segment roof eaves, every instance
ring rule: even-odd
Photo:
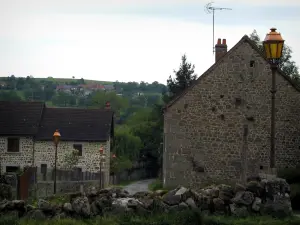
[[[192,85],[188,87],[182,92],[167,104],[163,109],[165,111],[175,103],[182,97],[191,89],[198,84],[201,79],[206,76],[218,66],[222,61],[225,57],[226,56],[231,53],[239,46],[243,43],[248,36],[246,35],[235,45],[225,54],[207,70],[200,76],[198,78]]]
[[[258,48],[254,42],[246,35],[244,35],[240,41],[235,45],[225,54],[206,71],[195,81],[193,85],[192,85],[187,88],[172,100],[167,104],[163,107],[164,112],[165,111],[175,103],[182,97],[191,89],[196,85],[197,85],[200,80],[205,76],[207,75],[217,67],[227,55],[231,54],[233,51],[243,43],[246,41],[253,47],[267,63],[269,63],[268,61],[263,54]],[[286,79],[286,80],[290,82],[290,83],[296,90],[300,92],[300,86],[295,83],[292,79],[281,70],[279,69],[276,70]]]
[[[108,138],[102,138],[88,139],[72,138],[64,138],[66,139],[61,139],[61,141],[67,141],[82,142],[103,142],[108,140]],[[40,137],[42,138],[37,138],[34,140],[39,141],[54,141],[51,138],[47,137]]]
[[[284,73],[281,69],[277,68],[277,72],[285,78],[296,90],[300,92],[300,86],[291,79],[291,77]],[[244,37],[246,41],[250,44],[252,48],[256,50],[264,60],[268,63],[270,63],[266,58],[263,53],[259,50],[256,44],[246,35]]]

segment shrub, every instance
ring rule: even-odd
[[[12,214],[4,215],[0,215],[0,225],[19,225],[19,219],[17,215],[18,214],[10,213]]]
[[[150,189],[148,190],[154,191],[163,189],[163,185],[161,181],[161,180],[158,179],[154,181],[155,182],[150,183],[148,188]]]
[[[258,217],[238,218],[226,216],[202,216],[199,211],[188,210],[181,212],[152,214],[150,213],[144,216],[140,216],[132,214],[126,214],[122,216],[113,215],[108,217],[98,217],[91,219],[82,220],[68,219],[51,219],[42,221],[28,220],[23,219],[19,220],[16,216],[9,215],[11,216],[0,216],[0,225],[70,225],[300,225],[300,218],[292,218],[284,220],[275,219],[271,217]]]

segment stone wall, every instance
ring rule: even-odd
[[[18,166],[22,168],[26,166],[37,166],[40,170],[41,164],[46,164],[48,170],[54,168],[55,149],[54,145],[52,141],[38,141],[34,142],[32,137],[20,137],[20,143],[19,141],[20,151],[18,152],[7,152],[7,137],[0,137],[0,155],[1,171],[6,173],[6,166]],[[110,154],[110,139],[106,142],[67,142],[61,141],[58,146],[58,156],[57,167],[58,169],[63,168],[65,164],[64,160],[65,154],[71,152],[73,149],[73,144],[82,144],[82,155],[79,160],[77,167],[81,168],[83,172],[87,171],[92,172],[99,172],[100,162],[99,164],[100,154],[100,146],[103,146],[104,152],[107,156],[105,160],[102,165],[102,170],[105,174],[104,183],[105,187],[109,182],[109,176]]]
[[[82,169],[83,172],[87,171],[92,172],[99,172],[100,168],[100,147],[103,146],[105,155],[106,155],[105,161],[102,165],[102,170],[105,174],[104,184],[108,186],[109,180],[110,153],[110,140],[106,142],[69,142],[61,141],[58,146],[58,155],[57,168],[62,169],[65,167],[65,163],[64,159],[66,154],[74,150],[73,148],[73,144],[82,144],[82,154],[79,158],[78,164],[76,166]],[[54,166],[55,152],[55,148],[52,142],[46,141],[37,141],[35,144],[35,151],[34,156],[35,160],[34,164],[39,168],[43,164],[47,164],[47,168],[53,168]]]
[[[204,180],[212,179],[229,180],[245,180],[245,177],[269,171],[270,133],[271,95],[271,72],[270,67],[266,62],[251,46],[248,42],[244,42],[233,51],[225,56],[217,67],[201,77],[198,84],[192,88],[166,111],[164,117],[164,148],[163,179],[165,186],[175,186],[180,184],[191,187],[199,186]],[[300,107],[300,94],[284,77],[277,73],[276,114],[276,167],[295,167],[300,159],[300,125],[299,121],[300,117],[298,111]],[[254,67],[250,66],[250,61],[254,61]]]
[[[99,187],[99,180],[92,180],[88,181],[58,181],[57,184],[57,194],[70,193],[78,192],[81,191],[81,186],[83,187],[82,191],[86,191],[89,187]],[[53,182],[42,182],[42,181],[37,183],[35,189],[35,193],[31,193],[37,198],[41,198],[51,196],[53,196],[54,187]]]
[[[19,144],[19,152],[7,152],[7,138],[9,137],[0,137],[0,162],[1,170],[2,172],[6,172],[6,166],[20,166],[21,168],[25,166],[29,166],[32,165],[33,161],[33,141],[32,137],[20,137]]]

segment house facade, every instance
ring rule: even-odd
[[[226,40],[218,40],[216,47],[216,63],[210,68],[190,87],[166,106],[164,113],[164,142],[163,165],[163,180],[164,186],[171,186],[184,185],[197,189],[201,183],[209,180],[232,181],[243,181],[249,176],[261,173],[268,173],[270,161],[271,89],[271,71],[269,63],[263,57],[255,45],[248,37],[244,36],[231,50],[227,52]],[[300,95],[299,88],[285,75],[277,70],[276,77],[276,148],[275,159],[277,168],[295,167],[300,161],[300,116],[298,112],[300,105]]]
[[[64,157],[76,149],[79,155],[78,163],[73,167],[80,171],[96,173],[100,171],[100,148],[104,148],[105,160],[101,166],[104,180],[104,184],[108,184],[109,180],[110,148],[114,130],[113,121],[113,112],[109,109],[88,109],[66,108],[47,108],[43,103],[31,102],[0,102],[0,156],[1,172],[14,172],[27,166],[35,166],[44,173],[52,173],[54,167],[55,155],[55,147],[52,140],[52,136],[55,130],[59,129],[61,136],[61,140],[58,145],[57,154],[57,169],[66,169],[66,161]]]

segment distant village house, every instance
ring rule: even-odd
[[[89,171],[87,172],[99,173],[100,161],[100,148],[104,148],[105,159],[102,170],[104,179],[104,184],[107,185],[109,181],[109,172],[111,144],[114,136],[114,112],[108,108],[104,109],[55,108],[46,107],[44,103],[38,102],[16,102],[0,101],[0,164],[2,173],[9,172],[15,172],[27,166],[32,166],[44,171],[52,171],[54,167],[55,151],[53,140],[53,134],[57,128],[61,134],[61,140],[58,146],[58,152],[57,165],[58,169],[64,169],[64,163],[65,155],[75,149],[78,150],[79,158],[77,165],[73,165],[82,172]]]

